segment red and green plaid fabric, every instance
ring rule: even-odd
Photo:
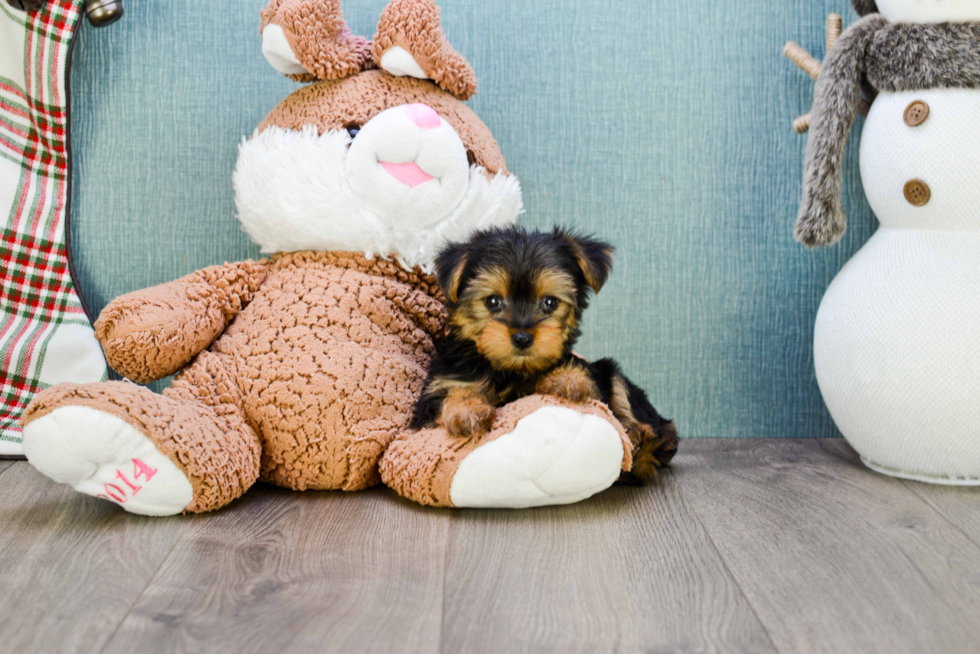
[[[19,12],[0,0],[0,360],[0,454],[17,454],[22,451],[19,418],[35,392],[59,381],[77,381],[64,371],[73,361],[53,359],[88,357],[86,377],[93,377],[92,343],[78,343],[78,339],[91,339],[91,328],[71,278],[66,235],[69,194],[68,103],[66,80],[70,48],[81,13],[83,0],[50,0],[34,13]],[[107,377],[103,359],[101,378]]]

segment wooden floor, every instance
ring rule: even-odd
[[[262,485],[216,515],[143,519],[51,483],[25,463],[0,462],[0,652],[251,652],[270,654],[293,652],[829,652],[937,653],[980,652],[980,490],[935,487],[878,476],[862,467],[845,442],[806,440],[684,441],[674,469],[657,488],[616,488],[575,506],[524,511],[450,511],[419,508],[382,489],[356,494],[290,492]]]

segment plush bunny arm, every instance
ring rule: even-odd
[[[876,14],[861,20],[843,34],[828,53],[816,85],[804,174],[803,199],[795,230],[796,239],[808,247],[826,246],[837,242],[845,232],[846,226],[840,187],[842,158],[861,98],[861,84],[865,69],[865,54],[876,32],[888,24],[886,19]]]
[[[101,313],[95,325],[96,335],[102,346],[109,365],[126,377],[142,384],[176,373],[196,355],[208,347],[224,330],[231,321],[248,303],[267,275],[265,262],[245,262],[205,268],[173,282],[126,294],[114,300]]]

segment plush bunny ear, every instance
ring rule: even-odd
[[[860,16],[865,16],[874,13],[878,13],[879,11],[875,0],[852,0],[854,8]]]
[[[384,10],[380,19],[373,49],[375,63],[390,74],[397,76],[410,76],[434,81],[438,86],[461,100],[466,100],[476,92],[476,79],[473,70],[463,57],[449,44],[441,27],[439,8],[430,0],[393,0]]]
[[[263,53],[271,65],[296,81],[337,80],[355,75],[365,69],[373,67],[370,41],[363,37],[353,35],[344,20],[339,0],[272,0],[261,13],[262,23]]]

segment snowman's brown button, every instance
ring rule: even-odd
[[[931,189],[925,182],[916,179],[908,182],[904,188],[904,193],[905,197],[910,204],[919,207],[926,205],[931,198]]]
[[[918,126],[925,122],[929,116],[930,112],[930,107],[925,101],[917,100],[908,105],[904,114],[904,120],[907,125],[914,127]]]

